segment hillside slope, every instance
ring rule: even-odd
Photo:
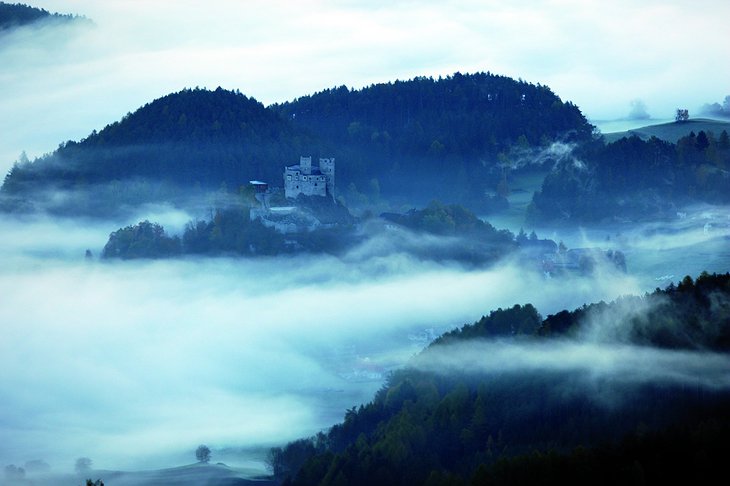
[[[344,421],[325,433],[271,450],[271,462],[275,476],[292,485],[347,485],[616,484],[632,483],[638,474],[642,484],[666,484],[667,478],[698,480],[723,470],[722,450],[730,432],[730,385],[727,378],[730,343],[730,275],[702,275],[695,282],[688,276],[679,285],[642,297],[623,298],[611,304],[600,303],[542,318],[531,304],[494,311],[480,320],[443,336],[410,362],[408,367],[393,374],[371,403],[346,412]]]

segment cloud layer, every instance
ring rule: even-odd
[[[437,334],[476,320],[493,309],[530,302],[544,315],[588,303],[641,293],[702,271],[727,271],[730,259],[726,238],[730,230],[726,209],[705,207],[690,210],[678,223],[643,225],[617,233],[614,228],[538,230],[539,234],[565,241],[569,247],[613,246],[626,252],[629,275],[601,268],[592,278],[574,275],[550,279],[508,260],[486,270],[418,259],[403,249],[440,248],[459,241],[414,237],[404,232],[382,232],[340,258],[308,255],[252,259],[219,258],[107,263],[83,259],[86,248],[98,256],[111,231],[142,219],[163,222],[174,233],[190,216],[158,206],[125,222],[46,219],[42,217],[1,218],[0,317],[3,335],[0,344],[0,437],[0,463],[21,464],[38,458],[49,462],[57,473],[70,470],[76,457],[89,456],[99,468],[165,467],[191,462],[193,448],[205,442],[215,451],[260,448],[314,433],[340,420],[345,409],[369,401],[389,371],[404,364]],[[627,347],[617,331],[597,322],[581,343],[563,343],[553,349],[545,346],[503,347],[497,344],[457,353],[459,357],[484,356],[470,361],[485,368],[509,361],[515,370],[568,365],[585,371],[587,376],[623,376],[653,380],[680,380],[700,373],[708,386],[723,386],[724,363],[697,360],[693,353],[667,353]],[[440,368],[464,366],[446,354]],[[226,457],[226,463],[250,460],[251,454]],[[647,369],[640,376],[626,372],[632,369]],[[620,323],[621,315],[605,318]]]
[[[633,278],[614,274],[597,280],[572,276],[568,281],[549,281],[507,263],[488,270],[468,271],[454,265],[422,262],[403,254],[377,255],[360,249],[344,260],[325,256],[248,259],[218,259],[112,263],[83,260],[84,249],[92,248],[96,254],[109,232],[106,226],[63,222],[2,220],[4,261],[0,274],[2,338],[0,344],[0,399],[4,407],[0,430],[0,462],[19,464],[35,459],[46,459],[58,473],[71,468],[76,457],[89,456],[98,468],[160,467],[192,462],[192,448],[204,442],[213,448],[264,446],[311,434],[339,420],[345,409],[371,399],[388,370],[402,365],[436,333],[475,320],[493,308],[531,301],[544,313],[639,290]]]

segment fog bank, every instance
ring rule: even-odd
[[[0,322],[4,323],[0,352],[0,400],[5,408],[0,428],[0,461],[11,465],[42,458],[57,472],[70,471],[77,456],[92,457],[96,468],[124,469],[169,466],[193,462],[193,448],[204,442],[215,450],[267,446],[314,433],[338,421],[347,408],[369,401],[389,370],[401,366],[433,337],[446,330],[473,321],[493,309],[531,301],[543,314],[641,290],[633,277],[611,272],[595,278],[573,276],[548,281],[507,261],[489,269],[467,270],[455,264],[421,261],[404,253],[378,254],[360,248],[344,258],[306,255],[276,258],[242,259],[220,258],[130,262],[101,262],[82,258],[86,247],[98,254],[114,224],[31,220],[19,221],[3,218],[1,249],[6,258],[0,272]],[[238,458],[227,456],[226,462],[235,464]]]
[[[667,384],[716,389],[730,389],[730,358],[724,354],[707,352],[668,350],[617,343],[570,340],[548,340],[541,342],[520,342],[492,341],[470,342],[439,346],[431,349],[412,364],[416,368],[437,373],[468,373],[491,374],[530,372],[575,372],[577,377],[585,381],[575,383],[576,390],[586,383],[613,383],[615,394],[620,397],[615,385]]]

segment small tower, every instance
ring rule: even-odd
[[[326,189],[328,194],[334,199],[335,195],[335,158],[319,158],[319,165],[321,173],[326,177]]]
[[[312,170],[312,166],[311,162],[312,160],[311,156],[308,157],[300,156],[300,164],[301,173],[304,175],[310,175]]]

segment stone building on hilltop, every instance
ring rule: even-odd
[[[319,166],[312,166],[312,158],[302,156],[298,165],[289,166],[285,167],[284,174],[284,178],[285,198],[294,199],[300,194],[308,196],[334,197],[335,158],[319,158]]]

